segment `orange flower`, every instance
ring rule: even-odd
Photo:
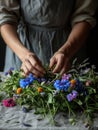
[[[43,92],[43,88],[42,87],[38,87],[38,91],[39,93]]]
[[[76,80],[72,79],[70,82],[72,87],[74,87],[76,83]]]
[[[22,88],[19,87],[17,90],[17,94],[20,94],[22,92]]]

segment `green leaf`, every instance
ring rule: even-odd
[[[13,85],[13,90],[17,90],[17,86],[15,85]]]
[[[76,100],[77,104],[81,106],[83,104],[81,100],[77,100],[77,102]]]
[[[45,110],[44,108],[36,108],[34,114],[42,114],[46,111]]]
[[[52,104],[53,102],[53,96],[50,92],[48,95],[48,102],[46,103]]]

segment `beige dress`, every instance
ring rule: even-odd
[[[6,23],[14,24],[18,25],[17,32],[19,36],[22,43],[30,50],[35,53],[41,60],[43,64],[48,64],[51,57],[54,53],[56,51],[64,44],[73,26],[78,22],[86,21],[87,22],[93,27],[95,24],[94,14],[97,6],[97,0],[70,0],[70,3],[69,0],[0,0],[0,24],[1,26]],[[10,48],[7,47],[6,51],[5,66],[5,71],[7,71],[10,67],[14,67],[16,69],[20,69],[21,63],[19,59]],[[85,55],[85,50],[83,50],[78,53],[83,53],[76,56],[79,57],[79,59],[83,59]]]

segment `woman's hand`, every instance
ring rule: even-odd
[[[70,62],[73,57],[85,43],[86,40],[90,30],[91,26],[88,22],[82,21],[84,22],[80,22],[74,25],[66,42],[54,55],[51,59],[50,62],[50,68],[53,68],[53,72],[56,73],[58,72],[59,73],[62,75],[64,73],[70,68],[71,64],[71,62]]]
[[[63,52],[59,51],[57,51],[50,60],[50,67],[53,71],[53,73],[60,73],[60,75],[62,75],[67,71],[68,71],[71,65],[70,60],[68,57],[69,56],[66,56]]]
[[[34,53],[28,53],[22,61],[22,64],[21,69],[23,70],[24,74],[24,75],[28,75],[29,73],[33,73],[35,77],[40,77],[44,76],[45,72],[44,67],[43,67],[41,62],[38,58]]]

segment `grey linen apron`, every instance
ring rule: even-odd
[[[68,35],[70,31],[70,25],[69,21],[72,13],[74,4],[75,1],[71,0],[70,1],[70,2],[67,0],[21,0],[20,3],[21,20],[20,20],[17,32],[18,32],[21,42],[30,50],[36,54],[39,58],[42,61],[43,65],[49,64],[49,61],[53,54],[64,44],[67,39]],[[5,67],[5,71],[7,71],[10,67],[14,67],[14,68],[19,70],[21,66],[21,62],[17,56],[7,47]]]

